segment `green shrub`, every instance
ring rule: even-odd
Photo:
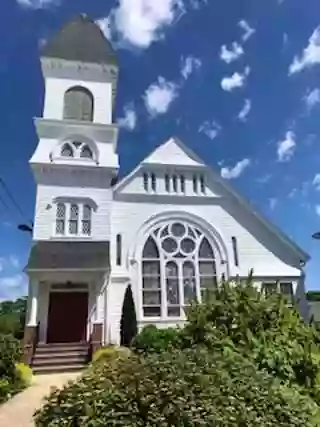
[[[113,360],[117,359],[120,357],[126,358],[130,356],[131,352],[128,348],[122,347],[113,346],[109,346],[100,348],[93,354],[92,360],[94,363],[97,362],[109,362]]]
[[[180,347],[180,335],[181,331],[177,328],[173,328],[159,329],[153,325],[149,325],[144,327],[140,333],[136,336],[132,343],[133,349],[137,351],[148,353],[156,352],[157,353],[168,350],[174,347]]]
[[[15,378],[15,374],[16,370],[15,368],[15,364],[20,361],[22,354],[22,348],[19,340],[18,340],[11,335],[0,335],[0,378],[8,378],[9,380]]]
[[[310,398],[303,396],[298,389],[289,389],[265,372],[258,372],[253,364],[247,361],[241,355],[220,353],[212,354],[204,349],[174,350],[170,352],[154,353],[144,356],[134,355],[129,359],[120,359],[114,364],[102,364],[93,366],[81,380],[51,394],[42,410],[36,414],[36,423],[37,427],[70,426],[150,426],[169,427],[173,426],[258,427],[280,426],[312,427],[311,420],[316,413],[317,407]]]
[[[26,387],[30,386],[32,381],[33,375],[32,369],[27,365],[23,363],[18,363],[15,365],[16,369],[16,376],[19,383],[20,383],[23,388]]]
[[[202,304],[192,304],[187,313],[187,321],[182,333],[182,347],[204,345],[212,351],[218,348],[229,348],[243,354],[254,362],[259,370],[265,369],[271,374],[283,381],[302,386],[312,390],[316,383],[316,379],[320,372],[320,345],[319,334],[315,328],[306,324],[297,311],[288,307],[284,298],[277,294],[266,298],[249,282],[235,286],[229,283],[224,283]]]

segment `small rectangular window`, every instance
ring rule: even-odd
[[[293,304],[294,300],[293,293],[293,287],[291,282],[281,282],[280,285],[280,291],[282,295],[286,298],[289,304]]]
[[[170,177],[167,173],[165,176],[165,188],[166,192],[170,192]]]
[[[144,189],[147,193],[149,190],[149,177],[147,173],[144,173],[143,176],[143,183]]]
[[[117,266],[121,266],[122,264],[122,238],[121,234],[117,234],[116,239],[116,262]]]
[[[273,294],[277,293],[277,283],[275,282],[267,282],[262,284],[262,289],[263,293],[267,296],[269,296]]]
[[[202,174],[200,177],[200,181],[201,193],[205,194],[206,190],[205,182],[205,178]]]
[[[175,175],[173,175],[172,178],[173,191],[176,193],[178,192],[178,183],[177,176]]]
[[[69,233],[73,235],[77,235],[78,233],[78,224],[79,210],[78,205],[73,204],[70,206],[70,210],[69,229]]]
[[[232,246],[233,250],[234,262],[235,266],[239,266],[238,249],[237,245],[237,241],[236,237],[233,236],[232,239]]]
[[[156,192],[156,176],[153,172],[151,175],[151,187],[153,192]]]
[[[182,174],[180,177],[180,182],[181,192],[184,193],[185,193],[185,178]]]
[[[194,193],[198,193],[198,179],[197,175],[194,175],[193,178],[193,189]]]

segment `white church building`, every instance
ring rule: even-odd
[[[215,171],[210,168],[179,139],[173,138],[161,144],[126,177],[118,181],[119,163],[117,148],[119,128],[112,118],[117,89],[118,66],[115,53],[97,25],[82,15],[61,29],[44,48],[41,58],[45,87],[44,116],[34,119],[39,141],[30,162],[37,186],[32,248],[27,269],[30,280],[25,338],[26,360],[30,362],[37,345],[91,343],[96,347],[108,343],[120,344],[124,295],[131,288],[138,329],[150,323],[162,328],[183,323],[185,306],[192,297],[200,299],[206,289],[215,286],[222,279],[246,277],[253,268],[255,284],[269,292],[278,290],[296,303],[304,316],[308,317],[303,268],[309,256],[277,228],[261,216]]]

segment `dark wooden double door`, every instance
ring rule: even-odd
[[[49,301],[47,331],[47,343],[74,343],[86,341],[86,336],[88,312],[88,292],[50,292]]]

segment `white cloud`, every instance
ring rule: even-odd
[[[9,260],[10,264],[16,269],[20,268],[20,262],[18,258],[14,255],[10,255]]]
[[[309,43],[307,47],[303,51],[300,56],[295,56],[295,57],[289,68],[289,75],[291,75],[300,72],[305,68],[309,68],[317,64],[320,64],[320,27],[317,27],[309,39]]]
[[[236,163],[236,164],[233,168],[229,167],[225,167],[221,169],[221,176],[226,179],[234,179],[239,177],[250,164],[251,163],[250,159],[246,158]]]
[[[320,191],[320,174],[316,174],[313,180],[312,184],[315,186],[316,190]]]
[[[222,45],[220,53],[220,59],[227,63],[228,64],[236,60],[244,54],[244,51],[241,45],[236,42],[233,42],[230,49],[228,49],[226,45]]]
[[[288,131],[285,136],[285,139],[278,142],[278,150],[277,148],[278,161],[283,162],[289,161],[292,157],[294,153],[296,146],[296,137],[294,132],[290,131]]]
[[[178,93],[178,87],[175,83],[167,81],[162,77],[159,77],[157,83],[152,83],[146,91],[143,98],[147,109],[151,116],[157,116],[155,115],[166,113],[170,106],[173,100],[177,97]]]
[[[230,77],[227,77],[223,78],[221,82],[221,86],[223,90],[231,92],[233,90],[237,88],[241,88],[245,84],[247,76],[248,76],[250,72],[250,68],[248,67],[247,66],[243,74],[236,72]]]
[[[238,115],[238,119],[243,122],[245,122],[247,119],[247,117],[251,110],[252,104],[250,100],[248,99],[246,99],[244,103],[244,105],[242,109],[239,113]]]
[[[16,0],[19,5],[23,7],[35,9],[41,9],[52,6],[57,5],[60,3],[60,0]]]
[[[101,27],[100,28],[104,34],[105,37],[109,40],[111,40],[112,36],[111,24],[111,20],[109,16],[108,17],[102,18],[97,20],[96,23],[97,24]]]
[[[155,41],[159,39],[163,36],[163,30],[168,26],[172,25],[184,12],[183,0],[118,0],[118,6],[111,10],[110,14],[106,22],[100,19],[100,26],[105,30],[105,34],[110,37],[110,25],[112,32],[116,33],[122,43],[144,49],[149,47]]]
[[[250,27],[250,26],[247,21],[243,20],[241,20],[238,24],[240,27],[244,32],[242,36],[242,39],[245,43],[256,31],[254,28]]]
[[[189,56],[185,58],[182,58],[181,63],[181,73],[184,79],[187,80],[187,79],[195,70],[200,68],[202,64],[200,59],[196,58],[192,56]]]
[[[316,205],[315,209],[318,216],[320,216],[320,205]]]
[[[124,108],[124,116],[119,119],[118,118],[118,122],[119,126],[123,128],[128,130],[132,130],[136,127],[137,121],[137,116],[134,107],[133,103],[128,103]]]
[[[24,274],[16,274],[16,275],[5,277],[0,278],[0,300],[8,300],[12,299],[13,300],[19,297],[26,295],[27,293],[28,277]]]
[[[206,121],[200,126],[199,131],[200,132],[204,133],[206,136],[212,140],[215,139],[221,130],[221,128],[219,124],[213,120],[211,121]]]
[[[310,110],[317,104],[320,103],[320,89],[316,88],[317,89],[314,89],[305,96],[304,100],[309,111]]]

